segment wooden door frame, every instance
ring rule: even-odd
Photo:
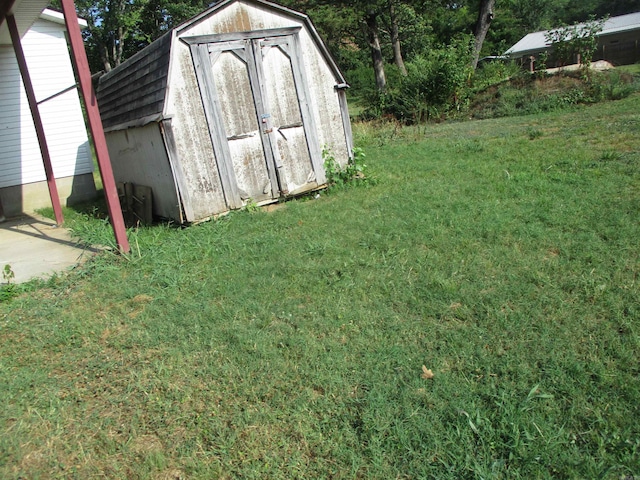
[[[223,123],[216,116],[220,117],[221,108],[211,69],[204,66],[211,65],[208,43],[195,43],[190,46],[197,78],[202,99],[210,137],[216,159],[224,196],[230,209],[241,208],[243,204],[237,183],[226,134]]]
[[[222,120],[221,107],[212,73],[210,68],[203,68],[207,63],[211,64],[209,53],[209,45],[246,41],[244,49],[253,59],[245,58],[254,101],[269,178],[272,186],[272,197],[276,199],[281,188],[286,189],[279,181],[270,133],[264,131],[260,115],[267,113],[262,101],[266,98],[263,84],[257,63],[262,64],[262,57],[256,57],[260,52],[255,50],[256,40],[288,37],[290,45],[288,55],[290,60],[295,87],[312,168],[316,176],[316,183],[320,185],[326,182],[322,159],[321,149],[318,141],[316,123],[309,104],[308,92],[309,88],[301,52],[298,34],[302,26],[280,28],[185,37],[179,38],[190,48],[199,85],[212,143],[217,162],[225,197],[230,208],[241,208],[242,200],[236,180],[230,151]]]

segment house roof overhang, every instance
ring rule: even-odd
[[[90,73],[79,28],[75,27],[76,21],[80,28],[84,22],[77,18],[73,0],[62,0],[63,13],[52,10],[45,10],[50,0],[0,0],[0,44],[13,45],[19,64],[24,64],[24,69],[20,67],[25,87],[31,84],[28,70],[20,44],[20,38],[14,43],[6,19],[12,15],[18,35],[22,37],[40,17],[66,25],[68,33],[73,67],[79,81],[94,145],[115,238],[120,252],[127,253],[130,249],[107,149],[97,105],[91,98],[92,93]],[[59,202],[54,202],[58,195],[53,174],[48,182],[57,223],[62,223],[62,215]],[[48,146],[39,140],[46,169],[47,168]],[[38,111],[37,102],[29,100],[32,111]],[[39,116],[38,112],[34,116],[34,123],[39,124]]]
[[[5,19],[7,15],[14,15],[20,36],[23,36],[38,18],[49,3],[49,0],[0,0],[0,45],[10,45],[12,44],[8,28]]]
[[[20,36],[22,37],[28,31],[38,18],[50,21],[61,25],[65,25],[64,16],[61,12],[46,8],[50,1],[36,0],[0,0],[0,45],[11,45],[11,40],[7,26],[5,21],[6,15],[14,15]],[[87,28],[87,22],[83,19],[79,19],[78,23],[81,28]]]

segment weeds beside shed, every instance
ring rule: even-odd
[[[345,95],[346,82],[307,16],[264,0],[224,0],[169,32],[100,79],[97,94],[116,181],[150,186],[153,190],[155,215],[185,223],[196,221],[251,203],[265,203],[316,189],[326,182],[321,149],[327,147],[341,166],[346,163],[352,152],[351,130]]]

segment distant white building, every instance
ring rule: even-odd
[[[602,31],[597,35],[598,41],[598,48],[592,61],[605,60],[615,65],[633,64],[640,61],[640,12],[610,18],[604,22]],[[551,30],[529,33],[504,53],[507,56],[516,60],[520,60],[524,63],[535,62],[542,52],[550,51],[550,46],[545,37]]]
[[[70,204],[94,198],[96,193],[93,177],[93,162],[66,39],[63,14],[46,8],[22,38],[22,45],[38,102],[59,194],[62,203]],[[0,40],[0,194],[5,213],[9,216],[51,206],[44,168],[34,125],[11,41],[4,30]],[[86,26],[86,22],[80,20],[81,26]]]

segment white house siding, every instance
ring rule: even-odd
[[[12,46],[0,46],[0,53],[0,159],[0,188],[45,181],[46,177],[34,126]],[[60,178],[88,174],[94,170],[77,90],[72,90],[40,104],[40,111],[50,152],[55,177]],[[36,97],[39,102],[75,84],[71,63],[62,25],[39,19],[23,37],[22,42]]]

